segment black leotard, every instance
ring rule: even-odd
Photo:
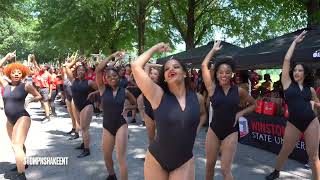
[[[73,100],[72,99],[72,85],[70,81],[71,80],[65,79],[64,78],[63,89],[65,93],[66,99],[69,101]]]
[[[87,99],[90,92],[92,92],[92,89],[89,85],[89,84],[88,80],[83,80],[75,79],[73,83],[71,88],[72,90],[72,95],[74,102],[75,105],[79,112],[88,105],[92,104],[92,102],[91,102]]]
[[[301,91],[299,85],[295,82],[291,82],[290,86],[285,90],[284,89],[284,94],[286,102],[288,105],[289,116],[288,121],[291,123],[298,129],[303,133],[307,128],[311,122],[316,116],[312,109],[310,101],[311,101],[311,92],[310,87],[303,86],[303,88]]]
[[[229,135],[240,130],[238,124],[235,126],[233,126],[235,121],[236,114],[239,110],[240,99],[239,95],[239,91],[237,86],[231,86],[226,96],[221,86],[220,85],[216,85],[215,90],[213,95],[210,99],[212,104],[213,112],[212,120],[210,124],[210,127],[219,139],[222,140],[226,138]]]
[[[115,136],[118,130],[122,125],[126,124],[126,122],[122,115],[124,104],[126,97],[125,93],[125,89],[120,87],[117,91],[115,98],[113,95],[113,91],[110,87],[106,87],[105,91],[101,97],[103,106],[103,127],[107,130],[114,136]]]
[[[20,83],[13,89],[15,90],[11,91],[11,86],[13,86],[9,84],[5,86],[4,91],[3,97],[4,105],[4,110],[8,120],[11,124],[15,124],[19,118],[23,116],[26,116],[31,117],[25,109],[25,99],[28,94],[25,90],[25,83]]]
[[[193,157],[193,153],[192,152],[196,135],[197,127],[200,121],[200,107],[196,92],[191,91],[187,91],[186,96],[186,104],[184,112],[182,110],[176,97],[176,96],[171,93],[164,93],[159,106],[155,111],[154,109],[154,114],[156,125],[156,130],[157,132],[154,140],[149,147],[149,151],[164,169],[169,172],[172,171],[181,166]]]
[[[143,99],[145,112],[153,121],[154,119],[154,113],[152,107],[150,103],[143,94]]]

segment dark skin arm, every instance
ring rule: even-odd
[[[256,103],[254,98],[250,96],[246,90],[240,87],[238,88],[240,99],[240,104],[248,104],[248,106],[244,109],[240,111],[236,114],[236,118],[235,121],[234,126],[236,125],[240,117],[245,115],[249,113],[254,111],[256,107]]]
[[[11,53],[9,53],[4,57],[0,60],[0,67],[2,67],[5,62],[10,60],[14,58],[16,56],[15,51]],[[4,80],[2,75],[0,73],[0,86],[5,87],[8,83],[8,82]]]
[[[315,89],[311,87],[310,89],[311,91],[312,99],[311,104],[314,111],[317,117],[319,117],[320,107],[320,103],[316,93]]]
[[[105,89],[105,85],[103,81],[103,78],[104,70],[107,65],[113,58],[117,58],[119,59],[123,58],[124,52],[119,51],[117,52],[112,54],[103,61],[99,63],[99,64],[96,68],[96,79],[97,89],[99,89],[101,96],[104,93]]]
[[[197,134],[198,134],[202,126],[206,123],[207,119],[206,107],[205,106],[205,101],[202,95],[198,93],[197,94],[198,99],[200,106],[200,122],[197,128]]]
[[[132,106],[136,107],[137,105],[136,99],[132,94],[131,92],[126,89],[125,91],[126,93],[126,99],[128,99],[128,100],[131,104]]]
[[[32,97],[26,104],[29,104],[31,102],[37,102],[41,100],[42,98],[42,96],[40,94],[32,84],[26,84],[25,87],[25,91],[33,95],[33,99]]]

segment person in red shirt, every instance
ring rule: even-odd
[[[51,84],[49,92],[49,105],[51,109],[51,111],[53,116],[57,116],[55,109],[55,106],[54,101],[57,95],[57,76],[55,72],[55,70],[52,66],[49,71],[51,79],[50,82]]]
[[[89,66],[88,71],[85,76],[85,79],[88,80],[95,81],[96,73],[95,72],[95,68],[94,67],[90,67]]]
[[[32,56],[31,60],[34,65],[34,66],[39,72],[38,76],[36,78],[38,82],[37,82],[39,86],[39,91],[42,97],[41,104],[42,102],[42,107],[44,108],[45,112],[45,116],[42,120],[42,123],[46,123],[46,122],[50,121],[50,116],[49,99],[50,99],[49,95],[51,83],[51,76],[49,72],[48,71],[49,66],[43,66],[39,67],[34,55],[30,55]]]

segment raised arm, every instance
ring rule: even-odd
[[[302,42],[304,38],[307,31],[303,31],[300,35],[296,37],[294,41],[292,43],[286,54],[283,62],[282,71],[282,75],[281,80],[283,87],[284,90],[288,88],[291,82],[290,73],[289,75],[290,68],[290,64],[295,48],[298,43]]]
[[[222,47],[221,45],[220,47],[221,42],[220,39],[219,41],[215,41],[215,43],[213,47],[206,56],[202,63],[201,67],[203,80],[206,88],[208,92],[209,97],[211,97],[213,95],[215,87],[215,83],[214,78],[212,80],[210,69],[208,67],[209,62],[212,58],[215,53],[219,51]]]
[[[35,69],[39,71],[40,71],[40,67],[37,62],[34,54],[32,54],[27,57],[29,58],[30,56],[31,61],[34,66]]]
[[[73,57],[69,57],[71,58],[71,62],[64,64],[66,74],[68,79],[72,82],[73,82],[74,78],[71,68],[75,65],[77,61],[77,57],[75,56],[71,56]]]
[[[98,87],[101,96],[104,93],[105,89],[105,85],[103,81],[103,78],[104,70],[107,65],[113,58],[122,59],[124,56],[124,52],[118,51],[112,54],[103,61],[99,63],[99,64],[96,68],[96,83]]]
[[[163,52],[170,51],[171,49],[168,44],[162,43],[158,43],[148,50],[139,56],[135,61],[131,63],[131,69],[137,85],[145,96],[149,101],[153,109],[155,109],[159,106],[161,99],[163,95],[163,91],[160,86],[153,82],[143,68],[145,64],[149,61],[153,54],[157,52]]]
[[[4,57],[0,60],[0,67],[2,67],[5,62],[10,60],[14,58],[16,56],[16,52],[15,51],[11,53],[9,53]],[[2,75],[0,73],[0,86],[4,87],[5,86],[7,85],[7,81],[4,80]]]

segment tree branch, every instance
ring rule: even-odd
[[[195,22],[196,22],[200,19],[201,19],[203,15],[209,12],[210,12],[210,8],[209,7],[213,4],[211,3],[215,2],[215,0],[210,1],[207,5],[203,6],[205,7],[201,13],[196,17],[195,18]]]
[[[194,44],[196,45],[200,43],[201,40],[205,34],[207,30],[210,25],[209,24],[205,24],[202,29],[198,35],[197,39]]]
[[[171,5],[170,0],[166,0],[170,15],[171,15],[173,22],[176,27],[181,34],[182,38],[185,39],[186,39],[186,34],[183,30],[182,26],[181,25],[177,19],[174,13],[173,9]]]

